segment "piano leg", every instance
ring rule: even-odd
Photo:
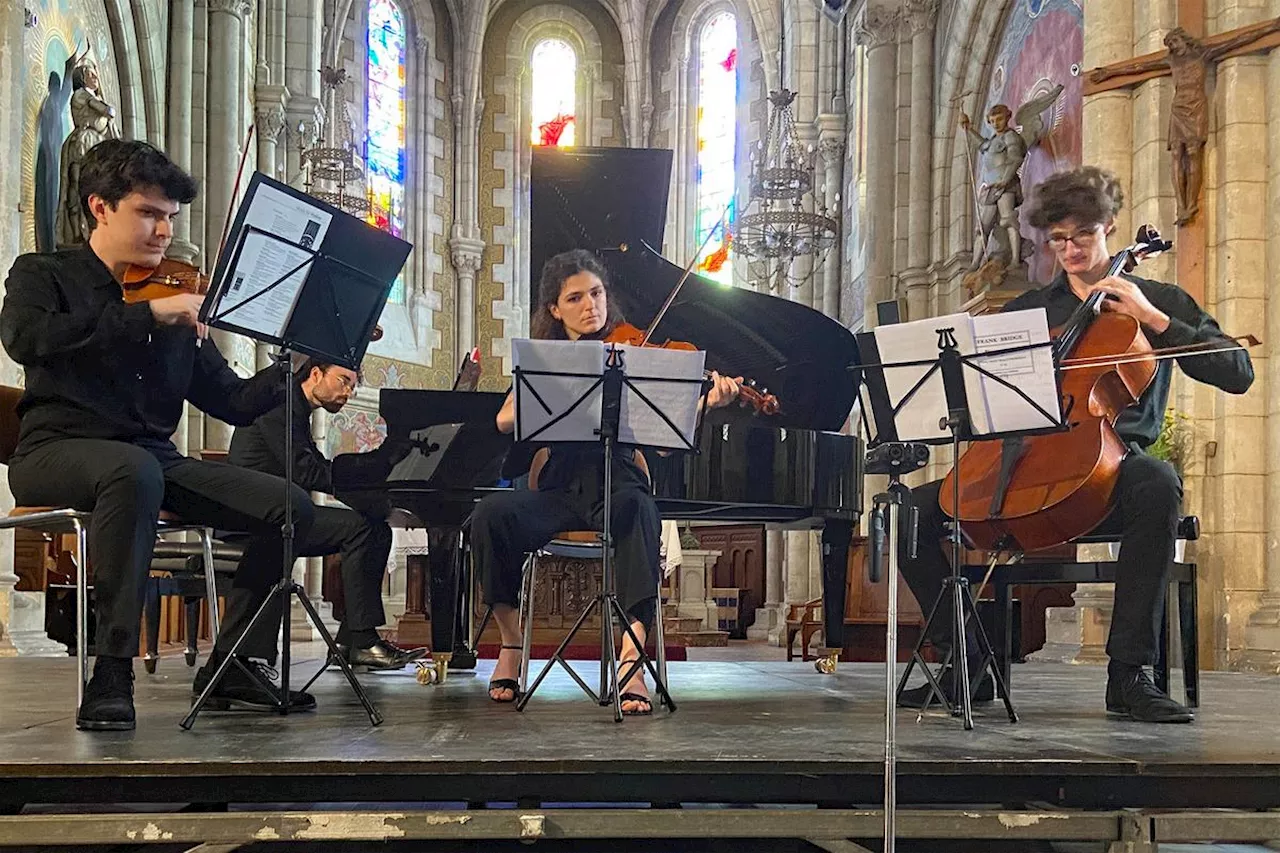
[[[458,573],[461,557],[460,539],[461,533],[457,528],[433,527],[428,530],[428,562],[430,575],[431,611],[432,659],[436,666],[436,684],[443,684],[446,680],[449,667],[457,641],[456,633],[459,580]]]
[[[835,672],[838,659],[843,649],[848,565],[848,552],[852,537],[852,522],[844,519],[828,519],[825,523],[822,534],[823,574],[823,636],[825,645],[815,663],[815,668],[820,672],[828,674]]]
[[[454,646],[450,665],[452,669],[474,670],[477,662],[477,650],[471,646],[474,628],[473,622],[474,604],[472,597],[475,587],[471,568],[468,533],[464,530],[460,535],[459,546],[456,554],[455,569],[457,596]]]

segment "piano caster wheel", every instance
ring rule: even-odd
[[[447,681],[449,667],[452,657],[452,653],[442,653],[438,655],[433,655],[435,666],[436,676],[435,683],[442,685]]]
[[[416,670],[416,679],[419,684],[424,685],[430,685],[437,682],[437,672],[431,661],[419,661],[415,662]]]
[[[155,674],[157,667],[157,658],[149,655],[144,658],[144,668],[148,674]]]
[[[822,674],[833,674],[836,672],[839,652],[831,652],[816,659],[814,663],[815,670]]]

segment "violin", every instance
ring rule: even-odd
[[[1055,367],[1059,372],[1066,432],[973,442],[944,480],[938,497],[942,511],[957,521],[976,549],[991,551],[1035,551],[1066,544],[1095,529],[1110,513],[1121,462],[1130,450],[1114,428],[1121,411],[1137,403],[1156,375],[1158,360],[1236,348],[1238,340],[1257,346],[1254,336],[1154,351],[1136,318],[1120,312],[1102,312],[1104,293],[1096,290],[1078,307],[1063,327],[1052,332]],[[1146,224],[1139,229],[1134,244],[1121,251],[1110,264],[1109,277],[1130,271],[1142,260],[1173,246]],[[955,477],[960,483],[958,509],[955,504]]]
[[[603,340],[604,342],[683,351],[698,351],[698,347],[692,343],[670,339],[660,344],[649,341],[647,332],[629,323],[621,322],[616,325]],[[757,389],[753,380],[747,380],[739,385],[738,400],[745,406],[750,406],[758,414],[773,415],[780,411],[780,406],[776,396],[767,393],[767,389]],[[710,378],[710,371],[704,371],[704,379]]]
[[[121,284],[125,302],[130,304],[164,298],[181,294],[203,295],[208,291],[209,279],[196,266],[166,257],[154,269],[132,263],[126,268]]]

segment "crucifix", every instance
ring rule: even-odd
[[[1082,93],[1089,95],[1133,86],[1167,74],[1175,83],[1168,129],[1168,140],[1177,206],[1177,284],[1200,302],[1204,299],[1203,261],[1206,248],[1204,227],[1198,216],[1203,179],[1203,150],[1208,138],[1208,93],[1206,87],[1209,69],[1223,59],[1271,50],[1280,45],[1280,17],[1204,38],[1204,0],[1178,0],[1178,25],[1164,39],[1167,50],[1092,69],[1086,75]]]

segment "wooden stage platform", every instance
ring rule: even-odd
[[[742,836],[751,826],[762,837],[874,837],[883,778],[883,669],[875,664],[842,665],[835,675],[821,675],[805,662],[683,662],[669,667],[678,710],[616,724],[560,671],[555,672],[523,713],[487,700],[488,661],[476,673],[452,671],[445,686],[419,686],[411,672],[360,676],[386,721],[374,729],[338,673],[324,674],[317,685],[318,711],[285,717],[204,712],[189,733],[177,726],[188,706],[192,672],[178,659],[165,659],[152,677],[137,668],[138,730],[130,733],[81,733],[75,729],[73,660],[0,659],[0,845],[44,843],[63,848],[92,841],[186,840],[236,842],[330,837],[387,840],[410,838],[620,837],[670,836]],[[1280,809],[1280,678],[1230,673],[1205,673],[1197,722],[1187,726],[1152,726],[1106,718],[1101,701],[1106,673],[1099,667],[1028,664],[1014,667],[1014,699],[1022,721],[1010,725],[998,703],[982,707],[975,731],[965,732],[957,719],[902,710],[897,715],[899,831],[906,837],[1099,838],[1151,835],[1159,819],[1184,820],[1179,838],[1208,830],[1196,819],[1252,818],[1235,840],[1280,837],[1280,815],[1239,811]],[[122,807],[113,816],[72,817],[88,804],[146,804],[157,813],[143,823]],[[295,666],[295,685],[315,670],[312,659]],[[603,815],[624,815],[613,829],[602,829]],[[568,803],[607,806],[606,810],[557,808]],[[590,682],[599,668],[583,661],[580,669]]]

